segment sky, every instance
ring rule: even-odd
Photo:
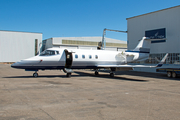
[[[128,18],[167,8],[176,6],[180,5],[180,0],[0,0],[0,30],[16,31],[29,32],[35,32],[43,34],[43,40],[54,37],[84,37],[103,36],[103,28],[125,31],[127,31],[127,22],[126,18]],[[127,33],[122,33],[107,31],[106,33],[106,37],[120,40],[127,41]]]

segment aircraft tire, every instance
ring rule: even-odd
[[[33,77],[36,77],[34,78],[38,77],[38,73],[33,73]]]
[[[114,73],[110,73],[110,77],[114,77]]]
[[[67,73],[66,77],[71,77],[71,73]]]
[[[99,72],[97,71],[95,71],[95,75],[99,75]]]

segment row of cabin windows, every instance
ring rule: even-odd
[[[89,55],[89,59],[92,59],[92,55]],[[75,56],[76,60],[78,57],[77,53]],[[82,55],[82,58],[85,59],[85,55]],[[98,59],[98,55],[95,55],[95,58]]]

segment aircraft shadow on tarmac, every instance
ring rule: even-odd
[[[167,78],[165,74],[151,73],[138,72],[132,71],[126,71],[116,72],[115,76],[113,78],[109,76],[109,73],[105,73],[101,72],[100,73],[99,75],[94,75],[94,72],[90,73],[87,73],[85,70],[84,72],[80,71],[76,71],[71,75],[70,79],[74,77],[86,77],[84,76],[91,77],[102,78],[109,79],[118,80],[131,81],[144,82],[148,82],[149,80],[130,78],[119,76],[122,75],[130,75],[140,77],[150,77],[156,79],[161,79],[174,80],[178,80],[175,78]],[[39,75],[38,78],[57,78],[55,77],[64,78],[69,78],[65,76],[67,75],[65,74],[63,75]],[[32,76],[11,76],[9,77],[2,77],[5,78],[35,78]]]
[[[120,80],[135,81],[143,82],[147,82],[150,80],[145,80],[141,79],[137,80],[139,79],[128,78],[120,76],[121,75],[127,75],[139,77],[147,77],[157,79],[172,80],[180,81],[179,80],[178,78],[180,77],[174,78],[168,78],[166,74],[158,73],[151,73],[145,72],[129,71],[120,71],[116,72],[115,76],[113,78],[108,75],[110,74],[106,72],[105,74],[101,74],[101,73],[98,75],[97,76],[92,73],[81,72],[77,71],[79,72],[74,72],[82,76],[88,76],[97,77],[104,78],[108,79],[107,78],[111,79]]]
[[[40,75],[36,78],[56,78],[57,77],[66,78],[66,75]],[[32,76],[11,76],[9,77],[2,77],[5,78],[35,78]]]
[[[78,72],[80,71],[76,72],[75,73],[81,76],[88,76],[92,77],[101,78],[109,79],[118,80],[131,81],[144,82],[148,82],[148,80],[138,79],[140,80],[136,79],[128,78],[117,76],[116,73],[114,77],[110,77],[109,73],[103,74],[100,73],[99,75],[94,75],[94,73]]]
[[[114,77],[110,77],[109,74],[110,73],[102,73],[101,75],[101,73],[98,75],[94,75],[94,72],[90,73],[85,72],[87,71],[82,72],[78,71],[76,71],[71,75],[70,79],[71,79],[74,77],[89,77],[100,78],[109,79],[118,80],[131,81],[144,82],[148,82],[148,80],[138,79],[128,78],[119,76],[115,74],[115,75]],[[55,77],[63,78],[67,78],[69,79],[68,77],[66,77],[66,74],[62,75],[39,75],[38,78],[57,78]],[[8,77],[3,77],[6,78],[35,78],[32,76],[10,76]]]
[[[71,78],[76,77],[86,77],[84,76],[91,77],[100,78],[109,79],[118,80],[131,81],[144,82],[148,82],[148,80],[138,79],[140,80],[136,79],[128,78],[123,77],[115,76],[113,78],[108,75],[98,75],[96,76],[92,74],[80,72],[75,72],[78,74],[74,75],[72,74],[70,78],[68,77],[65,76],[67,75],[41,75],[37,77],[40,78],[55,78],[57,77],[62,78],[66,78],[74,80]],[[2,77],[5,78],[32,78],[37,79],[32,76],[12,76],[10,77]]]

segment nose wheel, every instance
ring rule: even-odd
[[[34,74],[33,72],[33,77],[36,77],[34,78],[38,77],[38,75],[37,70]]]
[[[71,73],[67,73],[66,76],[67,77],[71,77]]]

